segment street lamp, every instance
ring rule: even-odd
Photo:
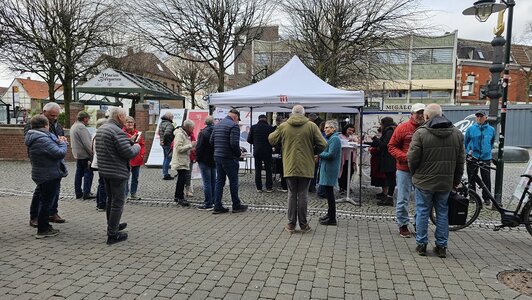
[[[473,6],[463,11],[463,15],[475,15],[478,20],[482,22],[486,21],[493,12],[498,12],[506,8],[508,9],[506,41],[501,36],[503,28],[502,21],[502,17],[499,21],[498,27],[495,32],[496,36],[492,42],[494,49],[494,59],[489,71],[492,72],[492,79],[489,85],[488,96],[490,99],[490,116],[497,116],[498,108],[498,103],[500,95],[499,88],[499,80],[502,67],[500,63],[502,46],[505,45],[504,58],[504,72],[502,86],[502,98],[500,118],[498,120],[500,124],[500,129],[497,158],[496,163],[497,168],[495,178],[495,199],[498,203],[502,203],[502,191],[504,164],[503,156],[504,152],[505,128],[508,95],[511,43],[513,16],[514,0],[500,0],[501,3],[496,4],[494,0],[481,0],[475,2]]]
[[[498,12],[506,8],[506,5],[502,4],[496,4],[494,0],[480,0],[475,2],[473,6],[466,9],[463,12],[464,15],[473,15],[481,22],[486,22],[489,17],[492,13]]]
[[[269,76],[268,75],[268,67],[266,64],[262,69],[258,70],[255,74],[252,74],[252,78],[251,83],[253,83],[253,84],[257,82],[256,76],[263,72],[265,72],[265,77]]]

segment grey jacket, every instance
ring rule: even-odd
[[[95,140],[99,174],[105,178],[122,179],[128,179],[129,177],[130,169],[129,160],[137,155],[140,150],[140,146],[137,144],[133,144],[127,137],[126,133],[122,131],[120,124],[116,120],[110,119],[97,130]]]
[[[452,123],[444,117],[435,117],[418,128],[413,135],[407,157],[409,168],[412,175],[412,181],[415,186],[423,190],[439,192],[451,191],[454,185],[459,183],[463,174],[465,158],[464,143],[464,138],[462,133],[454,127]]]
[[[30,129],[25,136],[25,143],[27,146],[30,159],[32,166],[32,180],[37,184],[41,184],[47,181],[67,176],[68,174],[66,167],[63,161],[67,151],[67,146],[65,142],[60,142],[54,134],[44,129]]]
[[[93,153],[91,145],[92,143],[91,135],[90,134],[84,123],[80,121],[76,121],[72,126],[70,130],[70,139],[72,151],[74,158],[79,159],[92,159]]]

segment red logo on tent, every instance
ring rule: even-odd
[[[288,101],[288,96],[286,95],[280,95],[280,102],[283,103],[287,103]]]

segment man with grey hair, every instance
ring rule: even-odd
[[[269,135],[268,139],[271,145],[277,145],[282,140],[283,169],[288,185],[288,222],[284,229],[290,233],[294,233],[297,222],[304,233],[310,230],[307,218],[308,190],[311,181],[314,176],[315,161],[314,156],[322,152],[326,147],[326,142],[317,126],[304,116],[304,106],[297,105],[292,108],[292,114],[288,120],[277,127],[275,131]]]
[[[91,136],[87,128],[90,120],[90,115],[85,111],[80,111],[77,116],[77,121],[71,126],[70,133],[70,138],[73,156],[76,160],[76,170],[74,184],[76,199],[93,199],[96,197],[91,192],[93,177],[93,172],[89,166],[93,156],[92,146],[91,148],[92,141]],[[82,186],[82,181],[83,183],[83,189]]]
[[[167,111],[161,118],[161,122],[159,126],[159,130],[160,144],[163,149],[163,156],[162,171],[164,180],[172,180],[173,178],[169,173],[171,158],[171,145],[173,141],[174,137],[174,130],[175,128],[173,122],[174,117],[172,112]]]
[[[137,135],[133,135],[129,140],[126,134],[122,129],[125,124],[127,115],[125,109],[117,107],[111,108],[109,120],[100,127],[96,133],[95,140],[99,175],[103,177],[105,187],[108,201],[106,206],[107,228],[107,243],[109,245],[126,240],[129,235],[121,231],[128,225],[125,223],[120,223],[126,196],[125,191],[128,181],[130,173],[130,168],[129,161],[140,152],[140,146],[136,143],[137,139]]]
[[[408,164],[412,177],[412,181],[415,187],[416,213],[416,251],[420,256],[425,256],[428,242],[428,224],[429,214],[434,206],[436,214],[435,246],[434,251],[440,258],[446,257],[446,250],[448,242],[448,199],[450,191],[459,185],[464,169],[465,157],[464,138],[461,132],[453,126],[452,122],[443,116],[441,108],[438,104],[428,104],[424,110],[425,123],[416,130],[412,138],[407,156]]]
[[[212,116],[208,116],[205,120],[206,127],[201,130],[197,138],[196,151],[196,160],[200,169],[203,182],[204,200],[204,204],[198,207],[198,209],[207,210],[213,209],[215,196],[216,174],[216,166],[214,158],[214,147],[209,142],[214,126],[214,119]]]
[[[42,114],[49,120],[49,131],[59,139],[68,144],[67,140],[65,136],[63,127],[59,124],[58,119],[61,109],[61,108],[56,102],[49,102],[44,105]],[[30,226],[37,227],[37,221],[39,210],[39,203],[41,194],[39,186],[37,186],[34,192],[30,206]],[[61,218],[58,214],[58,205],[60,190],[60,182],[55,196],[51,203],[49,211],[49,221],[55,223],[64,223],[65,219]],[[25,125],[24,132],[25,135],[31,129],[31,125],[29,122]]]

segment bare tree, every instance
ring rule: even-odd
[[[178,79],[181,90],[185,91],[191,96],[191,105],[192,109],[198,107],[204,109],[202,103],[196,99],[196,95],[198,92],[203,91],[207,94],[216,90],[217,81],[216,80],[217,76],[208,65],[208,64],[196,61],[192,55],[189,55],[191,60],[185,60],[178,58],[171,59],[166,64],[174,73]]]
[[[106,39],[106,35],[114,26],[113,15],[116,11],[113,2],[104,0],[48,0],[53,3],[54,11],[54,17],[57,18],[58,26],[54,41],[55,46],[59,52],[59,63],[64,71],[58,76],[63,84],[64,94],[64,101],[65,111],[68,113],[73,94],[73,85],[75,80],[94,66],[91,62],[94,60],[99,51],[109,46],[110,42]],[[70,126],[68,116],[66,119],[66,127]]]
[[[6,0],[0,8],[0,36],[2,37],[0,41],[0,60],[7,65],[12,71],[21,73],[28,72],[34,73],[40,76],[48,85],[48,93],[50,101],[55,101],[55,85],[58,79],[58,75],[62,70],[58,62],[58,52],[53,41],[53,36],[56,32],[56,28],[57,24],[55,19],[51,17],[53,8],[48,1],[20,0]]]
[[[421,13],[417,9],[418,0],[285,0],[283,4],[284,10],[290,17],[292,26],[289,32],[293,49],[310,68],[321,78],[334,86],[352,86],[368,79],[368,65],[375,56],[372,51],[376,48],[391,44],[395,38],[410,33],[415,29],[412,24],[415,19]]]
[[[168,55],[191,61],[207,63],[217,76],[218,86],[218,91],[224,91],[226,69],[232,65],[241,52],[234,51],[239,44],[250,45],[252,40],[260,36],[260,30],[252,30],[265,25],[271,13],[274,1],[264,0],[164,0],[160,1],[142,0],[133,0],[130,6],[133,11],[132,20],[136,31],[145,38],[148,43],[159,51],[163,52]],[[195,53],[192,58],[187,53]]]
[[[93,66],[90,61],[94,59],[97,51],[110,44],[104,37],[113,25],[112,12],[114,12],[112,0],[5,0],[5,5],[0,8],[0,19],[2,30],[7,30],[7,40],[2,45],[3,56],[7,63],[16,71],[33,72],[38,74],[48,83],[50,100],[53,100],[54,86],[57,79],[62,82],[64,94],[64,105],[66,116],[66,127],[70,126],[69,110],[72,99],[73,81]]]

